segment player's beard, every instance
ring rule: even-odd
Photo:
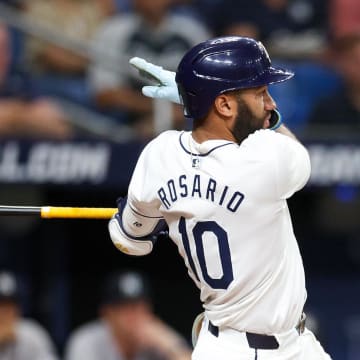
[[[237,143],[241,144],[243,140],[247,138],[250,134],[255,132],[255,131],[263,128],[264,118],[260,118],[255,116],[247,104],[241,99],[237,98],[238,109],[238,113],[232,130],[232,133]]]

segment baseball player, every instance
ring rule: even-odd
[[[3,360],[56,360],[60,359],[56,351],[55,345],[45,328],[39,323],[33,319],[25,318],[21,313],[21,297],[20,284],[14,273],[7,271],[0,271],[0,359]]]
[[[183,103],[185,115],[193,119],[192,131],[166,131],[150,142],[140,155],[129,186],[127,199],[118,200],[119,211],[109,223],[110,236],[116,247],[124,253],[142,256],[152,251],[157,234],[166,228],[184,260],[191,278],[199,288],[204,310],[203,320],[196,322],[201,328],[192,356],[192,360],[270,360],[311,360],[330,359],[311,331],[305,328],[303,310],[306,294],[303,264],[293,229],[286,200],[304,186],[310,175],[310,162],[307,150],[284,124],[268,89],[268,85],[288,80],[294,75],[291,71],[273,67],[266,49],[260,42],[244,37],[222,37],[200,43],[187,52],[180,62],[176,75],[139,59],[132,59],[132,64],[159,80],[159,86],[143,89],[146,95],[171,99]]]

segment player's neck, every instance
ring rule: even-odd
[[[231,131],[227,127],[219,125],[215,122],[210,122],[206,123],[202,123],[198,125],[193,127],[192,133],[192,137],[196,142],[201,143],[208,140],[226,140],[235,142],[235,139]]]

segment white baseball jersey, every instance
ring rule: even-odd
[[[310,176],[310,162],[307,150],[298,142],[291,138],[271,130],[259,130],[249,136],[241,145],[225,140],[209,140],[199,144],[194,141],[190,132],[166,131],[150,142],[143,151],[135,168],[128,191],[128,202],[123,214],[124,229],[131,235],[143,236],[151,232],[160,219],[164,219],[169,227],[169,235],[176,244],[191,277],[200,289],[201,297],[207,316],[214,325],[263,334],[277,334],[293,328],[299,320],[306,298],[303,264],[293,229],[286,199],[304,186]]]
[[[16,325],[16,340],[4,343],[0,346],[0,360],[13,360],[15,359],[20,360],[24,359],[39,360],[59,360],[56,350],[51,338],[43,326],[31,319],[21,318]]]

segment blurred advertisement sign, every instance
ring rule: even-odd
[[[308,185],[325,186],[340,184],[351,185],[360,185],[360,144],[311,144],[307,146],[309,151],[312,165],[312,174]]]
[[[107,144],[103,143],[83,143],[85,142],[74,143],[38,142],[26,145],[15,141],[10,141],[0,145],[0,181],[5,182],[24,183],[22,182],[33,183],[72,184],[80,184],[84,183],[97,184],[104,182],[108,176],[109,165],[110,163],[111,147]]]
[[[144,144],[135,142],[122,144],[100,141],[81,140],[66,142],[8,140],[0,143],[0,183],[19,183],[65,185],[85,185],[127,187],[129,180],[137,159]],[[312,169],[312,174],[307,186],[320,186],[347,185],[360,186],[360,144],[314,143],[305,144],[310,154]]]

